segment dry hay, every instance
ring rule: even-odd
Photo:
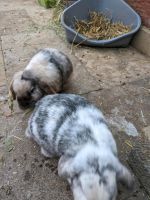
[[[118,22],[112,23],[104,14],[95,12],[90,12],[90,21],[80,20],[75,19],[75,28],[78,33],[82,34],[86,37],[90,39],[102,40],[111,39],[129,32],[131,31],[131,27],[129,26],[124,25],[122,22]]]

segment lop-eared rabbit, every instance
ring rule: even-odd
[[[74,200],[115,200],[117,195],[117,183],[120,182],[124,184],[128,189],[132,188],[134,181],[133,177],[125,166],[122,165],[117,156],[117,150],[115,141],[110,131],[107,126],[106,121],[101,111],[93,105],[88,102],[83,98],[77,95],[69,94],[57,94],[53,95],[49,95],[40,100],[37,104],[34,111],[29,120],[27,129],[26,130],[26,135],[36,141],[40,145],[42,154],[47,157],[59,156],[60,158],[58,164],[58,175],[68,180],[69,183],[73,192]]]
[[[70,76],[73,70],[72,64],[68,56],[56,49],[50,48],[41,49],[38,53],[34,55],[29,63],[23,71],[20,71],[14,74],[14,76],[10,85],[10,92],[13,98],[13,100],[17,99],[20,108],[25,109],[29,107],[33,107],[37,101],[47,94],[52,94],[57,93],[62,91],[64,85]]]

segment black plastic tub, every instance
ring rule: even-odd
[[[70,6],[64,10],[61,19],[62,26],[65,28],[67,40],[71,43],[81,44],[90,46],[109,47],[127,47],[130,42],[135,34],[139,29],[141,25],[141,19],[139,15],[126,3],[122,0],[78,0]],[[87,38],[83,35],[76,32],[74,28],[75,18],[79,20],[88,20],[89,16],[89,11],[101,12],[105,14],[108,18],[112,20],[112,22],[122,22],[126,25],[127,25],[131,26],[131,30],[130,32],[114,38],[113,39],[103,40],[99,40],[89,39]]]

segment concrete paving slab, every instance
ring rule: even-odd
[[[143,79],[136,81],[130,83],[123,86],[113,87],[110,89],[106,89],[99,91],[93,92],[85,95],[90,101],[96,103],[97,106],[102,108],[103,112],[109,117],[107,118],[114,117],[115,117],[115,115],[124,117],[127,121],[131,122],[136,128],[139,133],[143,132],[143,128],[149,125],[150,123],[150,116],[149,112],[150,108],[150,90],[149,92],[150,84],[150,77],[148,78],[143,80]],[[118,122],[119,124],[119,119]]]
[[[15,3],[15,10],[19,10],[23,8],[24,8],[30,17],[32,17],[32,21],[37,24],[41,26],[45,26],[49,24],[49,21],[52,17],[53,9],[46,9],[42,7],[38,4],[38,1],[19,0],[16,0]],[[7,0],[7,2],[3,1],[0,2],[0,12],[10,11],[14,10],[14,2],[10,0]],[[9,3],[9,7],[8,5]]]
[[[141,138],[143,139],[139,139],[136,143],[129,156],[129,161],[130,165],[134,171],[135,174],[138,178],[140,180],[141,184],[149,196],[150,196],[150,141],[146,138]]]
[[[0,12],[0,25],[1,23],[0,30],[0,35],[5,35],[9,34],[10,35],[20,32],[26,31],[32,29],[33,26],[35,25],[24,9],[19,10],[3,11]]]
[[[150,59],[141,54],[140,54],[132,48],[125,48],[119,49],[121,48],[107,49],[100,48],[98,49],[81,47],[79,48],[75,48],[74,51],[76,57],[84,64],[86,68],[89,72],[91,74],[95,77],[95,79],[99,80],[101,84],[104,88],[109,88],[115,85],[119,85],[133,81],[138,79],[142,77],[145,77],[150,75]]]
[[[5,11],[14,10],[14,2],[10,0],[7,0],[7,2],[5,1],[1,1],[0,3],[1,7],[0,5],[0,11]],[[36,1],[22,0],[15,0],[15,8],[17,9],[24,8],[26,4],[27,5],[29,6],[34,4],[32,3]]]

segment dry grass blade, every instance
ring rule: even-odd
[[[65,7],[69,2],[69,0],[58,0],[55,8],[53,14],[53,19],[56,24],[60,22],[61,15]]]
[[[8,102],[9,108],[11,110],[11,114],[14,110],[13,109],[13,98],[11,92],[9,90],[8,98]]]
[[[64,39],[65,37],[65,33],[61,25],[60,21],[62,13],[66,5],[68,5],[68,0],[58,0],[56,5],[53,10],[53,16],[52,21],[51,19],[49,26],[50,24],[50,27],[56,31],[56,33]]]
[[[75,23],[75,27],[76,31],[90,39],[104,40],[105,39],[111,39],[129,32],[131,29],[131,27],[129,26],[124,25],[122,22],[112,23],[111,22],[106,16],[101,13],[93,12],[89,12],[90,18],[90,20],[89,21],[79,20],[76,19]]]

